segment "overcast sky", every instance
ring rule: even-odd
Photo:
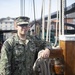
[[[20,2],[20,0],[0,0],[0,18],[5,18],[9,16],[10,17],[14,18],[21,15]],[[27,16],[31,18],[32,21],[34,18],[33,4],[33,0],[25,0],[25,16]],[[35,9],[35,15],[36,19],[39,19],[41,16],[42,0],[35,0],[35,7],[36,11]],[[56,10],[56,3],[57,5],[56,1],[58,0],[50,0],[52,1],[51,4],[51,12],[57,11]],[[48,0],[45,0],[45,15],[49,14],[48,13]],[[75,3],[75,0],[67,0],[67,6],[72,5],[70,4]]]

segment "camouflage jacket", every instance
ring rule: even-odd
[[[16,35],[13,36],[5,41],[2,47],[1,52],[0,68],[0,75],[35,75],[33,73],[33,69],[32,68],[34,63],[36,59],[36,54],[37,56],[38,51],[43,49],[47,46],[49,45],[49,44],[42,40],[37,37],[29,36],[27,36],[26,41],[26,43],[25,43],[19,39],[20,38]]]

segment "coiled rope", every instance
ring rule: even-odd
[[[51,70],[50,66],[51,68],[50,64],[51,60],[49,59],[40,58],[36,60],[33,67],[33,72],[34,70],[35,75],[51,75]]]

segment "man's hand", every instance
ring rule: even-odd
[[[47,48],[44,50],[39,51],[38,56],[38,58],[49,58],[50,54],[50,50]]]

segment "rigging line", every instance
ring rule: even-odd
[[[43,4],[42,2],[41,14],[41,20],[42,20],[43,8]]]
[[[42,26],[42,22],[43,10],[43,1],[42,3],[41,14],[41,24],[40,29]],[[40,35],[42,39],[41,33],[40,34]],[[41,28],[40,31],[41,32]]]
[[[23,15],[23,11],[24,11],[23,7],[24,3],[23,5],[23,0],[22,1],[22,17]]]
[[[50,13],[49,17],[50,15],[50,19],[49,30],[49,42],[51,42],[50,38],[51,40],[51,0],[49,0],[50,8]]]
[[[23,14],[23,0],[20,0],[20,13],[22,17]]]
[[[57,32],[58,34],[57,30],[58,31],[57,27],[58,29],[58,2],[59,4],[58,0],[57,1],[57,13],[56,24],[56,35],[54,47],[55,46],[57,45],[57,37],[58,39]]]
[[[35,1],[33,0],[33,4],[34,14],[34,18],[35,30],[35,34],[36,32],[36,22],[35,11]]]
[[[62,0],[62,35],[64,35],[64,10],[65,0]]]
[[[67,23],[67,17],[66,13],[67,9],[66,11],[67,5],[67,0],[65,0],[65,14],[64,12],[65,16],[65,23]],[[66,29],[67,30],[67,27],[66,25]],[[66,31],[66,33],[68,32]]]
[[[29,15],[32,16],[32,17],[33,18],[33,17],[32,14],[33,16],[32,12],[33,14],[33,0],[31,1],[29,1],[29,9],[27,10]],[[29,11],[30,9],[30,13]],[[31,19],[32,21],[33,19]]]
[[[59,0],[59,35],[61,35],[62,30],[61,29],[62,23],[61,19],[62,21],[62,15],[61,17],[62,12],[61,7],[62,7],[61,0]]]
[[[24,16],[24,0],[22,2],[23,6],[22,4],[23,12],[22,16]]]
[[[24,16],[25,14],[25,0],[20,0],[21,2],[21,16]]]
[[[43,4],[42,2],[41,13],[41,22],[40,29],[42,26],[42,20],[43,8]],[[41,36],[41,28],[40,30],[40,38]]]
[[[45,4],[45,0],[42,0],[43,6],[43,10],[42,21],[42,39],[44,39],[44,16]]]
[[[24,1],[24,17],[25,15],[25,0]]]
[[[47,23],[47,33],[46,33],[46,41],[48,41],[49,40],[50,43],[50,33],[51,33],[51,11],[50,10],[51,9],[51,0],[49,0],[49,12],[48,12],[48,20],[47,21],[49,22]],[[49,35],[49,36],[48,35]],[[49,37],[49,38],[48,37]]]
[[[33,4],[34,14],[34,19],[36,23],[35,11],[35,1],[33,0]]]
[[[62,32],[62,27],[61,29],[62,25],[62,0],[59,0],[59,38]],[[60,44],[60,39],[59,41],[59,46]]]

